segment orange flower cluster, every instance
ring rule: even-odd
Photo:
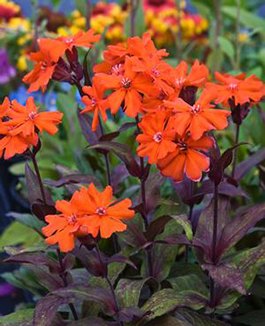
[[[101,238],[108,238],[115,232],[121,232],[126,230],[127,226],[120,220],[125,219],[131,219],[134,215],[134,211],[130,209],[132,202],[128,198],[118,202],[118,201],[113,200],[113,190],[111,186],[107,186],[102,192],[98,191],[92,183],[87,188],[83,187],[74,193],[70,201],[62,200],[58,200],[56,203],[56,209],[62,214],[54,215],[47,215],[45,219],[48,225],[42,228],[43,234],[47,237],[46,244],[53,245],[58,243],[61,251],[66,252],[70,251],[74,248],[75,238],[87,236],[89,233],[95,238],[100,233]]]
[[[60,58],[62,58],[67,50],[72,52],[74,47],[84,47],[89,48],[93,46],[90,44],[99,41],[101,35],[94,35],[94,31],[91,29],[84,33],[81,31],[75,35],[71,37],[59,37],[56,39],[38,39],[39,51],[30,54],[30,59],[35,62],[34,69],[30,72],[23,78],[23,82],[30,85],[29,92],[33,92],[38,90],[41,88],[44,92],[54,72]]]
[[[211,130],[221,130],[227,126],[227,119],[231,112],[225,110],[215,109],[211,102],[215,99],[216,91],[212,88],[210,92],[205,89],[195,103],[196,91],[207,83],[209,73],[207,67],[196,61],[189,72],[187,62],[182,61],[175,69],[162,59],[168,55],[165,50],[157,50],[149,34],[145,33],[142,38],[136,37],[129,38],[126,43],[109,46],[104,53],[104,62],[94,67],[95,76],[91,87],[84,87],[83,91],[87,94],[82,98],[86,106],[83,112],[94,112],[93,131],[97,128],[99,114],[106,120],[106,109],[110,108],[112,114],[116,114],[121,106],[126,115],[135,119],[141,112],[143,116],[139,126],[143,133],[137,136],[137,140],[140,144],[137,150],[138,155],[143,157],[148,156],[149,164],[156,164],[163,175],[171,177],[176,181],[182,181],[184,173],[191,179],[197,181],[201,179],[202,171],[207,171],[209,167],[209,159],[205,152],[214,145],[213,139],[204,134]],[[106,97],[105,94],[111,90],[113,92]]]
[[[0,108],[0,158],[4,153],[4,158],[8,159],[17,154],[23,154],[29,147],[37,145],[39,139],[38,132],[42,132],[45,131],[52,135],[57,132],[57,125],[61,122],[63,114],[59,112],[38,112],[38,108],[36,106],[32,97],[29,97],[25,106],[23,106],[15,100],[11,101],[6,97]]]

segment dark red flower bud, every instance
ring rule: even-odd
[[[181,98],[190,105],[192,106],[194,105],[196,101],[196,97],[197,87],[193,86],[189,86],[182,88],[182,89],[179,96]]]

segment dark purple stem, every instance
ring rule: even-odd
[[[37,162],[36,157],[31,151],[29,151],[30,155],[34,168],[34,170],[35,170],[38,182],[42,197],[43,202],[46,204],[47,204],[44,188],[41,177],[39,169]]]
[[[105,277],[104,277],[109,285],[113,299],[116,313],[116,319],[119,325],[119,326],[123,326],[123,323],[120,321],[119,316],[118,314],[120,310],[118,302],[114,288],[112,283],[108,276],[109,275],[105,275]],[[95,247],[98,255],[99,260],[102,266],[103,271],[104,269],[104,264],[102,260],[101,254],[97,243],[95,243]]]
[[[233,179],[235,175],[235,171],[237,162],[237,148],[238,150],[237,146],[234,150],[234,157],[231,176]],[[240,128],[240,124],[236,124],[236,130],[235,141],[234,145],[237,145],[239,141]]]
[[[216,255],[217,237],[218,223],[218,196],[219,198],[218,189],[218,185],[215,184],[214,187],[214,202],[213,221],[213,229],[212,246],[211,255],[212,253],[211,259],[213,264],[215,265],[216,263],[217,258]],[[214,281],[210,276],[210,306],[213,307],[214,307],[215,295],[215,286]]]
[[[60,276],[63,282],[65,288],[66,287],[68,286],[67,278],[67,274],[64,268],[62,259],[60,250],[58,248],[57,250],[57,254],[60,267]],[[78,316],[75,308],[73,303],[70,303],[68,304],[71,311],[75,320],[78,320]]]

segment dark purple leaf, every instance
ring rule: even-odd
[[[88,184],[93,183],[98,187],[100,187],[100,183],[98,181],[95,177],[91,175],[81,174],[71,174],[73,175],[68,175],[63,177],[56,181],[52,180],[44,180],[44,183],[54,187],[60,187],[71,184]]]
[[[81,113],[80,109],[79,111],[78,109],[77,113],[80,125],[84,136],[87,142],[92,145],[93,144],[97,142],[100,136],[100,132],[99,127],[97,129],[94,133],[91,128],[92,124],[92,117],[88,114],[90,113]]]
[[[113,192],[116,193],[120,191],[120,187],[124,181],[129,175],[129,173],[125,165],[124,164],[120,164],[115,167],[114,168],[112,172],[112,182]]]
[[[222,287],[226,287],[230,289],[233,289],[237,291],[242,294],[246,294],[246,291],[244,285],[243,276],[241,270],[237,267],[227,263],[222,263],[218,265],[203,264],[202,267],[203,269],[208,271],[214,281]]]
[[[184,204],[189,205],[194,205],[198,204],[202,201],[203,197],[203,194],[201,195],[196,196],[197,190],[197,183],[196,183],[189,179],[185,176],[182,182],[178,183],[173,183],[174,188],[180,197]]]
[[[222,181],[218,186],[218,193],[222,195],[225,195],[231,197],[241,196],[242,197],[248,198],[248,196],[243,190],[238,187],[237,187],[232,184],[225,181]],[[197,192],[194,196],[196,198],[197,196],[200,197],[206,194],[212,194],[214,191],[214,184],[209,180],[204,180],[201,186]]]
[[[171,216],[165,215],[156,219],[149,224],[147,230],[145,234],[146,239],[149,241],[153,241],[158,234],[162,233],[166,224],[173,218],[169,217]]]
[[[145,185],[146,191],[146,212],[147,214],[151,212],[160,202],[160,187],[166,179],[159,173],[150,174],[147,180]]]
[[[117,131],[110,133],[102,135],[99,139],[101,141],[110,141],[116,138],[120,135],[121,132],[125,131],[130,128],[136,126],[136,123],[134,122],[130,122],[123,124]]]
[[[233,150],[242,145],[246,144],[248,143],[243,142],[237,144],[230,148],[225,151],[216,161],[214,160],[211,161],[211,167],[208,175],[211,181],[217,185],[219,185],[222,180],[223,180],[224,176],[224,172],[227,167],[232,163],[233,159]]]
[[[131,266],[132,268],[137,269],[137,266],[127,257],[123,255],[119,254],[116,254],[110,257],[106,258],[107,264],[113,263],[114,262],[118,262],[127,264]]]
[[[141,177],[141,173],[140,168],[134,157],[132,153],[127,145],[116,142],[101,141],[94,144],[90,146],[89,145],[89,149],[99,149],[109,151],[111,152],[120,158],[125,164],[129,173],[133,176],[137,177]]]
[[[38,201],[37,201],[33,203],[31,207],[32,213],[36,216],[41,220],[45,220],[45,216],[48,215],[53,215],[57,213],[55,206],[51,205],[47,205],[42,203]]]
[[[141,247],[146,243],[148,242],[146,238],[143,233],[142,229],[139,224],[129,221],[127,223],[127,229],[125,232],[121,233],[120,233],[117,235],[127,243],[132,246],[136,248],[140,248]]]
[[[138,307],[127,307],[122,309],[121,309],[118,314],[119,318],[121,322],[129,323],[131,322],[135,323],[139,322],[144,317],[149,314],[141,311]]]
[[[34,319],[33,326],[49,326],[53,325],[53,321],[59,308],[61,305],[69,303],[71,298],[67,297],[63,297],[51,294],[48,294],[47,296],[39,300],[37,303],[34,314]]]
[[[263,148],[261,149],[253,155],[252,155],[247,159],[239,164],[237,166],[235,170],[235,179],[238,181],[240,181],[251,169],[259,164],[263,161],[265,160],[265,148]]]
[[[104,312],[109,315],[113,315],[117,313],[113,300],[111,293],[109,290],[100,287],[89,285],[79,284],[75,284],[64,288],[62,288],[58,290],[53,292],[53,294],[57,295],[63,298],[70,298],[95,302],[99,303],[102,307]]]
[[[111,324],[107,322],[100,318],[96,317],[89,317],[76,321],[72,322],[69,324],[66,325],[68,326],[120,326],[117,323],[113,324]]]
[[[241,212],[230,222],[229,222],[221,232],[219,241],[217,247],[217,254],[219,257],[235,245],[239,240],[243,238],[246,233],[259,221],[265,217],[265,204],[261,203],[256,205]]]
[[[172,245],[177,245],[175,244],[184,245],[192,245],[192,242],[187,239],[186,235],[182,234],[182,235],[177,234],[174,236],[175,235],[171,235],[167,237],[163,240],[157,240],[152,243],[158,243]]]
[[[86,86],[90,86],[92,85],[90,76],[89,75],[89,69],[87,61],[87,58],[90,51],[90,48],[86,53],[84,57],[83,64],[83,71],[85,80],[85,84]]]
[[[213,199],[210,204],[202,211],[197,228],[193,241],[193,246],[200,247],[203,252],[205,256],[206,262],[210,262],[212,255],[212,247],[213,225]],[[217,240],[217,244],[219,243],[222,231],[227,222],[227,214],[229,203],[228,197],[219,195],[218,206],[218,219]]]

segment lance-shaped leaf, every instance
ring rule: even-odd
[[[153,289],[157,289],[158,284],[153,279],[149,278],[139,280],[121,279],[118,283],[116,288],[116,292],[119,299],[122,307],[131,307],[138,306],[141,294],[142,291],[144,286],[147,285],[151,286]]]
[[[237,291],[242,294],[246,294],[246,290],[244,286],[243,276],[241,271],[240,268],[234,265],[227,263],[222,263],[218,265],[202,264],[202,268],[208,271],[214,281],[222,287],[226,287]]]
[[[150,313],[146,313],[140,310],[140,308],[136,307],[127,307],[122,309],[121,309],[118,314],[119,318],[121,322],[129,323],[133,323],[133,325],[141,320],[147,315]]]
[[[133,176],[137,177],[141,177],[141,170],[132,153],[127,145],[116,142],[102,141],[93,144],[93,145],[89,146],[89,149],[99,149],[106,150],[111,152],[121,159],[125,164],[129,173]]]
[[[34,309],[25,309],[23,310],[19,310],[15,312],[5,316],[0,316],[0,325],[3,326],[32,326]]]
[[[145,231],[145,235],[148,241],[153,241],[157,235],[163,232],[166,224],[172,219],[171,216],[167,215],[165,215],[157,218],[149,224],[146,233]]]
[[[110,290],[100,287],[91,285],[77,284],[72,285],[67,286],[69,287],[62,288],[58,290],[53,292],[53,294],[65,298],[69,298],[89,301],[99,303],[101,306],[103,311],[107,314],[112,316],[117,313],[115,305],[114,305],[112,296]]]
[[[18,221],[19,222],[27,226],[39,231],[41,230],[44,225],[45,227],[45,223],[41,221],[38,218],[31,214],[22,213],[10,212],[6,214],[7,216],[12,217]]]
[[[251,169],[259,164],[263,161],[265,160],[265,148],[262,148],[257,152],[249,157],[244,161],[237,165],[237,166],[235,170],[235,179],[238,181],[240,181]]]
[[[65,176],[56,181],[52,180],[44,180],[44,183],[54,187],[60,187],[71,184],[82,184],[86,185],[92,183],[93,183],[98,187],[100,187],[100,183],[99,182],[94,176],[85,174],[72,174]]]
[[[183,291],[188,291],[196,289],[196,291],[206,297],[208,296],[208,290],[205,284],[204,283],[202,278],[195,274],[187,274],[189,275],[180,276],[168,279],[168,281],[172,287],[176,292],[177,293],[179,293]]]
[[[127,224],[127,228],[125,232],[121,233],[118,233],[118,236],[124,241],[128,244],[132,246],[136,249],[138,249],[142,247],[148,242],[143,232],[143,229],[141,224],[136,222],[133,220],[129,220],[125,222]]]
[[[179,215],[172,216],[172,217],[176,222],[176,223],[182,226],[185,232],[187,239],[191,241],[193,237],[192,226],[190,221],[189,221],[187,216],[183,214]]]
[[[195,310],[198,310],[202,308],[206,305],[208,299],[195,291],[185,291],[177,293],[174,289],[164,289],[158,292],[157,292],[146,302],[142,308],[142,310],[146,312],[150,311],[151,312],[145,319],[148,321],[160,316],[164,315],[178,307],[189,307]]]
[[[34,313],[34,319],[33,326],[49,326],[53,325],[53,321],[59,308],[61,305],[69,303],[71,301],[69,297],[65,297],[65,298],[55,295],[51,294],[48,294],[48,295],[38,301]]]
[[[110,133],[102,135],[99,139],[101,141],[110,141],[116,138],[120,135],[120,133],[127,130],[132,127],[135,127],[136,125],[136,123],[134,122],[128,122],[124,124],[116,131],[111,133]]]
[[[212,249],[212,245],[213,223],[213,209],[214,211],[213,199],[207,208],[205,208],[201,214],[195,235],[193,240],[193,244],[201,248],[204,254],[207,261],[211,262]],[[218,218],[217,241],[218,245],[222,232],[222,231],[227,222],[227,214],[229,203],[227,196],[219,196],[218,203]]]
[[[228,223],[222,231],[217,247],[217,255],[220,256],[235,245],[256,223],[265,217],[265,203],[261,203],[249,208],[244,211],[239,213],[232,221]]]

